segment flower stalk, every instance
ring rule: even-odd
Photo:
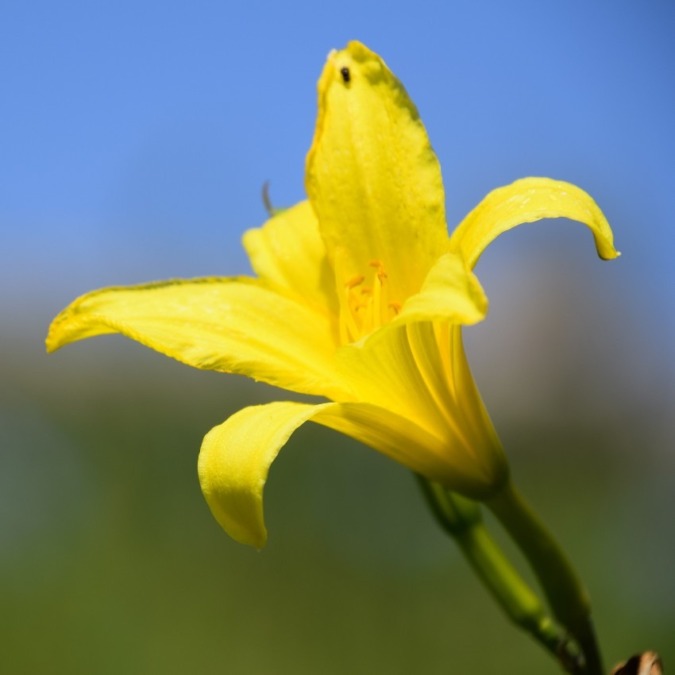
[[[418,476],[420,487],[438,523],[454,540],[480,580],[510,619],[533,637],[558,661],[565,671],[571,674],[596,673],[587,669],[588,663],[584,661],[565,631],[549,614],[537,595],[522,577],[486,528],[478,503],[446,490],[443,486]]]
[[[544,592],[555,617],[578,643],[585,660],[584,672],[590,675],[603,675],[602,661],[590,614],[590,601],[586,590],[565,554],[513,484],[509,482],[496,496],[486,502],[486,506],[491,510],[518,546],[528,561]]]

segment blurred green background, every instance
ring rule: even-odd
[[[675,662],[675,453],[673,203],[675,132],[673,13],[670,3],[494,2],[378,3],[346,2],[329,10],[315,3],[5,3],[0,11],[0,47],[3,88],[0,171],[0,672],[12,674],[265,674],[557,673],[551,659],[501,615],[429,514],[408,472],[350,440],[310,424],[295,435],[273,467],[265,496],[270,544],[260,553],[231,542],[211,518],[196,481],[196,458],[205,431],[247,404],[288,399],[287,394],[231,376],[193,371],[115,336],[101,337],[46,357],[42,343],[50,320],[74,296],[95,287],[177,276],[246,273],[239,234],[264,220],[259,194],[263,180],[271,179],[274,202],[287,205],[302,198],[302,161],[313,131],[314,87],[327,50],[357,37],[382,53],[417,101],[443,166],[451,227],[491,188],[525,175],[542,174],[578,182],[598,199],[614,227],[622,259],[602,264],[582,227],[564,222],[525,226],[492,246],[476,269],[492,303],[487,321],[465,332],[470,362],[522,489],[567,550],[590,590],[598,632],[608,666],[642,649],[657,649],[671,668]]]
[[[333,673],[554,673],[558,670],[538,647],[505,620],[426,511],[414,481],[404,469],[342,437],[311,424],[297,433],[273,468],[265,499],[271,541],[262,553],[235,544],[216,526],[200,494],[194,466],[203,432],[244,405],[288,396],[232,377],[193,371],[115,338],[103,338],[49,357],[15,348],[22,358],[3,363],[2,436],[1,626],[4,673]],[[607,658],[613,662],[645,647],[658,648],[672,664],[675,607],[672,465],[663,455],[657,407],[637,412],[618,405],[613,388],[581,405],[585,388],[604,389],[609,373],[578,371],[571,389],[564,371],[546,374],[546,393],[561,406],[510,421],[495,400],[491,406],[521,487],[570,554],[591,591],[598,630]],[[518,348],[490,337],[489,341],[507,362]],[[542,353],[550,348],[540,331],[532,340]]]

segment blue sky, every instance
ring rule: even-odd
[[[259,189],[269,179],[274,202],[283,206],[303,198],[303,160],[311,139],[315,113],[315,84],[327,52],[356,37],[383,55],[417,103],[443,167],[451,228],[488,190],[526,175],[547,175],[576,182],[595,196],[613,224],[623,260],[598,272],[632,295],[623,311],[659,317],[653,332],[673,336],[673,205],[675,190],[675,10],[668,0],[596,2],[461,1],[439,2],[248,2],[4,2],[0,11],[0,273],[2,306],[25,317],[30,305],[44,322],[75,295],[97,286],[179,276],[240,273],[248,269],[239,244],[240,232],[265,220]],[[495,269],[536,249],[569,247],[590,260],[592,253],[587,235],[580,227],[555,227],[555,235],[533,230],[501,240]]]

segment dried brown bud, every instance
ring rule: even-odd
[[[612,670],[610,675],[663,675],[663,664],[658,654],[652,651],[647,651],[632,657],[626,661],[618,665]]]

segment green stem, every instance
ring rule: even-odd
[[[578,655],[571,650],[571,646],[552,619],[548,615],[539,599],[515,569],[486,529],[477,503],[446,490],[440,485],[418,477],[423,491],[433,512],[442,528],[456,541],[462,552],[482,582],[505,612],[515,623],[528,632],[552,654],[569,673],[578,673]]]
[[[583,653],[585,660],[584,672],[590,675],[603,675],[601,657],[590,616],[590,602],[586,591],[563,551],[512,484],[508,482],[504,489],[496,496],[485,502],[517,544],[529,562],[549,602],[554,615],[576,640]]]

